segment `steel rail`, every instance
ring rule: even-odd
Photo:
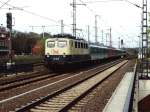
[[[112,67],[113,66],[114,66],[114,64],[109,66],[109,67],[108,66],[102,70],[98,71],[95,71],[95,73],[89,77],[88,77],[83,80],[80,80],[80,81],[73,84],[67,87],[57,91],[53,93],[46,96],[47,97],[42,98],[37,101],[34,101],[26,106],[24,106],[20,108],[15,110],[16,112],[20,112],[24,111],[29,110],[29,109],[34,107],[52,98],[56,98],[57,100],[57,96],[62,96],[60,95],[65,93],[66,90],[66,92],[71,90],[72,88],[73,90],[75,85],[76,88],[76,85],[78,89],[79,85],[78,87],[79,84],[81,87],[82,84],[84,85],[84,80],[85,82],[86,84],[86,80],[94,80],[91,78],[95,76],[97,78],[95,78],[93,86],[88,85],[88,86],[85,87],[90,89],[86,89],[84,87],[83,85],[82,87],[86,90],[84,90],[84,92],[83,93],[79,93],[77,92],[78,97],[73,97],[73,98],[68,104],[64,104],[66,105],[62,107],[64,108],[59,108],[58,111],[63,111],[67,109],[76,102],[82,97],[86,94],[87,94],[87,92],[94,88],[94,87],[104,80],[110,75],[113,73],[126,63],[128,62],[126,61],[123,62],[120,64],[118,64],[119,67]],[[97,73],[98,74],[101,73],[100,80],[101,81],[96,81],[98,77]],[[109,73],[106,75],[107,74],[101,71],[105,71],[105,70]],[[114,70],[107,69],[110,68],[111,67],[114,69]],[[89,71],[86,73],[90,72],[92,71]],[[74,94],[72,92],[70,93]],[[76,90],[73,91],[74,92]],[[59,104],[61,104],[60,102]]]

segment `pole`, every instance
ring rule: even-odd
[[[33,25],[32,27],[32,33],[33,31]]]
[[[44,30],[45,26],[43,24],[42,28],[43,32],[42,37],[44,38],[45,37],[44,32]]]
[[[12,29],[9,29],[9,54],[10,58],[9,63],[12,63],[12,38],[11,40],[12,34]]]
[[[64,32],[64,27],[63,20],[61,20],[61,33],[63,36]]]
[[[73,8],[73,36],[77,37],[76,36],[76,0],[73,0],[73,6],[72,4]]]
[[[112,47],[112,35],[111,32],[112,34],[112,29],[110,27],[110,47]]]
[[[104,31],[103,30],[101,31],[102,35],[102,44],[104,42],[103,37]]]
[[[90,43],[90,29],[88,24],[88,43]]]
[[[28,26],[31,27],[33,33],[34,26]]]
[[[107,41],[108,33],[106,33],[106,47],[107,45]]]
[[[86,5],[84,4],[76,4],[76,0],[73,0],[73,4],[71,4],[73,8],[73,35],[76,39],[76,32],[77,28],[75,27],[77,27],[76,22],[76,6],[79,5]]]
[[[118,47],[120,50],[120,37],[118,37]]]
[[[142,71],[142,78],[148,77],[146,78],[150,77],[148,75],[148,31],[147,33],[148,27],[148,23],[147,19],[148,21],[147,8],[147,0],[143,0],[143,8],[142,12],[143,10],[142,17],[142,69],[141,67]]]
[[[97,16],[99,15],[95,15],[95,42],[97,45],[98,40],[97,42]]]

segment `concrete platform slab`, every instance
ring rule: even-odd
[[[133,85],[134,77],[134,73],[132,72],[127,72],[118,86],[114,92],[112,96],[109,100],[103,111],[104,112],[127,112],[129,108],[129,103],[131,95],[131,93]]]
[[[150,95],[150,80],[139,80],[139,101],[143,99],[145,97],[149,95]]]

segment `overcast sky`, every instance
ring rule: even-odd
[[[86,3],[87,8],[83,5],[78,5],[77,8],[77,27],[78,29],[82,29],[84,31],[78,31],[78,35],[83,36],[87,39],[87,25],[90,25],[90,29],[91,35],[90,34],[91,41],[94,41],[94,32],[95,14],[99,15],[98,20],[98,33],[99,41],[102,41],[101,36],[102,38],[101,30],[104,30],[104,42],[106,42],[106,38],[105,33],[107,33],[109,28],[111,27],[112,29],[112,36],[113,46],[117,47],[118,45],[118,38],[124,39],[125,45],[129,47],[133,47],[138,45],[138,37],[136,36],[140,35],[141,15],[141,9],[134,6],[125,1],[109,0],[81,0],[85,2],[94,1],[112,1],[110,2],[104,2]],[[35,13],[41,16],[47,17],[47,19],[42,18],[20,10],[10,10],[11,13],[12,11],[13,16],[15,19],[15,26],[12,28],[14,29],[26,32],[28,32],[32,31],[40,33],[42,32],[42,28],[40,27],[34,27],[33,29],[29,26],[41,26],[43,25],[48,27],[45,27],[45,32],[49,32],[52,34],[60,33],[60,20],[63,19],[65,24],[69,26],[65,26],[64,31],[67,33],[72,33],[71,29],[73,28],[71,27],[72,21],[72,7],[69,5],[71,4],[73,0],[10,0],[9,4],[13,6],[19,7],[23,7],[24,10],[33,13]],[[7,9],[2,9],[5,8],[11,8],[11,6],[6,5],[1,9],[0,10],[1,24],[6,25],[6,13],[10,11]],[[138,5],[142,6],[142,0],[129,0],[129,1]],[[80,0],[76,0],[78,4],[82,4]],[[0,0],[1,2],[5,2],[8,0]],[[1,7],[2,3],[0,3]]]

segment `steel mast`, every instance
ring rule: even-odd
[[[142,15],[142,61],[141,59],[142,63],[141,61],[141,67],[142,73],[141,78],[146,78],[147,77],[148,79],[148,31],[147,33],[148,29],[148,23],[147,19],[148,21],[147,12],[147,0],[143,0]]]
[[[72,3],[73,11],[73,36],[76,37],[76,0],[73,0],[73,5]]]

